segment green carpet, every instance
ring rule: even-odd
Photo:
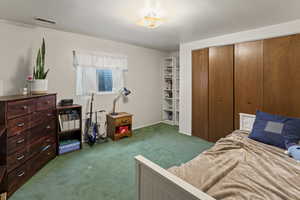
[[[134,156],[138,155],[142,155],[163,167],[166,168],[189,161],[203,151],[209,148],[212,144],[197,138],[179,134],[175,127],[163,124],[158,124],[153,126],[136,130],[133,137],[124,139],[117,142],[110,142],[97,145],[91,148],[87,146],[83,150],[57,157],[43,168],[10,198],[10,200],[108,200],[133,200],[135,196],[135,169]]]

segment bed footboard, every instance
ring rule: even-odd
[[[135,157],[136,165],[136,193],[136,200],[216,200],[183,180],[164,169],[152,162],[142,156]]]

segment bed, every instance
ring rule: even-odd
[[[167,170],[162,168],[154,163],[141,156],[136,156],[136,166],[137,200],[215,200],[219,199],[226,200],[232,199],[241,200],[252,199],[271,200],[288,199],[295,200],[300,199],[300,164],[296,161],[285,154],[284,150],[249,139],[248,135],[252,128],[255,119],[255,115],[240,114],[240,130],[235,131],[226,137],[221,139],[210,149],[204,152],[192,160],[180,166],[174,166]]]

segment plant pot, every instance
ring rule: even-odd
[[[31,83],[31,90],[32,94],[46,94],[48,91],[48,80],[36,79],[37,80],[32,80]]]

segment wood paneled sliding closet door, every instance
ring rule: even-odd
[[[263,105],[264,111],[289,116],[300,117],[300,35],[294,35],[290,36],[264,40],[264,92]]]
[[[233,92],[234,94],[233,84],[234,74],[233,70],[234,58],[234,49],[232,44],[228,46],[215,47],[209,48],[209,140],[214,142],[223,137],[229,134],[233,131],[234,117],[234,105],[233,103],[234,99]]]
[[[199,137],[203,139],[208,140],[208,102],[208,49],[202,49],[200,50],[196,50],[192,52],[192,135]]]
[[[235,45],[235,67],[234,65],[235,73],[234,83],[235,93],[235,129],[239,129],[239,113],[255,114],[257,109],[262,109],[263,99],[263,40],[251,42],[241,43]]]

